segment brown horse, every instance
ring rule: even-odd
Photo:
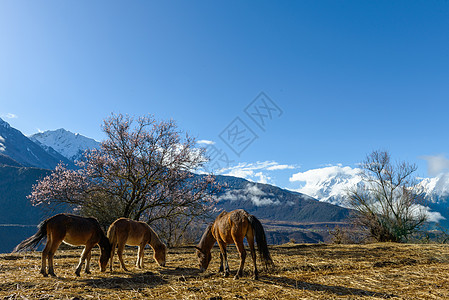
[[[220,248],[220,272],[224,271],[225,276],[228,276],[230,272],[227,258],[226,245],[231,244],[235,244],[240,255],[240,265],[234,279],[237,279],[243,275],[243,269],[246,256],[246,252],[243,241],[245,236],[249,245],[254,266],[254,279],[258,280],[258,273],[256,263],[256,254],[254,246],[254,238],[256,238],[259,254],[266,266],[274,265],[268,250],[265,233],[261,223],[255,216],[251,215],[242,209],[238,209],[228,213],[224,211],[217,217],[213,224],[209,225],[203,235],[199,243],[196,247],[201,272],[206,271],[211,259],[211,249],[216,241]],[[223,265],[224,260],[225,269]]]
[[[42,263],[41,272],[45,277],[49,274],[55,276],[53,264],[53,258],[56,251],[62,242],[73,246],[85,245],[78,265],[76,268],[75,274],[79,277],[83,262],[86,260],[85,272],[90,275],[90,267],[91,251],[94,246],[98,244],[100,248],[101,253],[99,261],[101,272],[105,272],[111,250],[111,246],[108,239],[101,228],[99,222],[94,218],[89,218],[68,214],[58,214],[42,222],[38,226],[38,231],[34,235],[18,244],[13,252],[16,252],[35,248],[39,244],[42,239],[47,238],[47,242],[42,254]],[[48,274],[46,268],[46,261],[48,258]]]
[[[116,246],[118,246],[117,252],[122,268],[126,271],[128,271],[123,260],[123,253],[125,245],[138,246],[138,253],[136,265],[139,269],[144,267],[143,259],[145,246],[148,244],[152,247],[154,254],[154,258],[160,266],[165,266],[166,256],[166,246],[161,241],[158,236],[147,223],[124,218],[120,218],[113,223],[109,228],[107,235],[110,241],[112,246],[110,258],[110,268],[112,273],[113,262],[113,258]]]

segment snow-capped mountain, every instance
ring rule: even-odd
[[[448,202],[449,198],[449,173],[441,173],[435,177],[429,178],[422,178],[418,185],[421,189],[427,199],[434,203]]]
[[[56,152],[46,152],[38,145],[25,136],[18,130],[12,127],[5,121],[0,118],[0,163],[4,165],[30,167],[34,167],[46,169],[52,169],[61,161],[67,164],[70,162],[64,157]]]
[[[48,152],[56,151],[68,159],[74,161],[80,158],[85,150],[99,148],[100,143],[93,139],[77,134],[71,132],[64,129],[59,129],[52,131],[46,131],[41,133],[37,133],[31,136],[30,135],[30,139],[39,145]]]
[[[322,201],[336,204],[342,206],[346,206],[346,190],[362,183],[362,179],[359,173],[361,169],[338,165],[310,170],[293,174],[290,179],[291,182],[299,182],[303,183],[302,187],[296,190],[297,191],[311,196]],[[449,195],[449,173],[442,173],[436,177],[426,178],[417,178],[419,191],[423,192],[426,199],[435,203],[448,201]]]
[[[296,191],[310,196],[320,201],[334,204],[345,207],[349,207],[347,200],[347,190],[357,185],[363,184],[361,176],[359,174],[361,169],[338,165],[310,170],[293,174],[290,179],[291,182],[299,182],[303,184],[301,188],[295,190]],[[419,191],[423,193],[425,200],[427,200],[426,209],[430,221],[440,221],[445,218],[449,220],[449,216],[447,207],[449,203],[449,173],[444,173],[436,177],[428,178],[417,178]]]
[[[345,207],[347,207],[346,195],[348,189],[361,184],[362,180],[361,176],[359,175],[360,169],[346,166],[336,165],[338,166],[332,166],[309,170],[304,172],[300,172],[293,174],[290,178],[290,182],[299,182],[304,183],[302,187],[295,191],[308,195],[323,202],[326,202]]]

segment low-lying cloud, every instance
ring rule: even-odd
[[[280,205],[280,200],[274,199],[272,194],[266,193],[259,188],[256,184],[252,184],[248,183],[244,189],[234,190],[229,190],[223,195],[218,198],[219,201],[250,201],[256,206]]]

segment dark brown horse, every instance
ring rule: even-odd
[[[131,220],[126,218],[121,218],[117,220],[109,227],[107,235],[111,243],[110,268],[112,273],[113,262],[113,258],[116,246],[118,246],[117,252],[122,268],[126,271],[128,271],[123,260],[123,253],[125,245],[138,246],[138,253],[136,265],[139,268],[143,268],[144,249],[147,243],[152,247],[154,254],[154,258],[160,266],[165,266],[166,256],[166,246],[161,241],[158,236],[148,224],[144,222]]]
[[[256,262],[256,254],[254,244],[254,237],[256,240],[259,254],[266,266],[274,265],[268,249],[264,230],[259,220],[254,216],[241,209],[228,213],[224,211],[217,217],[213,224],[209,225],[203,235],[200,242],[196,247],[201,272],[206,271],[211,259],[211,249],[216,241],[220,248],[220,272],[224,271],[225,276],[228,276],[230,272],[227,258],[226,245],[231,244],[235,244],[240,255],[240,266],[234,278],[237,279],[243,275],[243,269],[246,256],[246,252],[243,241],[245,236],[249,245],[254,266],[254,279],[258,279],[258,272]]]
[[[75,274],[79,277],[83,262],[86,260],[85,272],[90,274],[90,267],[91,251],[94,246],[98,244],[100,248],[101,253],[99,261],[101,272],[105,272],[111,251],[111,246],[108,239],[101,228],[99,222],[94,218],[89,218],[68,214],[58,214],[44,221],[39,224],[37,233],[17,245],[13,252],[16,252],[35,248],[44,238],[47,238],[47,242],[42,254],[42,262],[41,273],[46,276],[50,275],[55,276],[53,264],[53,258],[56,251],[62,242],[73,246],[85,245],[78,265],[76,268]],[[46,267],[46,261],[48,258],[48,274]]]

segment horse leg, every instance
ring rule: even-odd
[[[91,255],[92,251],[88,251],[90,252],[88,253],[86,258],[85,273],[87,274],[91,274],[90,269],[90,265]]]
[[[110,260],[110,270],[112,274],[113,271],[113,259],[115,252],[116,246],[117,248],[117,243],[113,242],[111,246],[112,247],[111,251]]]
[[[243,270],[246,257],[246,251],[244,247],[243,240],[243,239],[235,243],[238,251],[240,255],[240,265],[238,270],[234,278],[234,279],[238,279],[239,277],[243,276]]]
[[[81,255],[79,263],[77,267],[76,268],[75,274],[79,277],[80,275],[81,268],[84,261],[85,261],[93,247],[94,246],[89,243],[87,243]]]
[[[229,266],[228,264],[226,248],[226,243],[225,243],[221,241],[221,242],[218,243],[220,248],[220,250],[224,259],[224,263],[225,267],[224,275],[225,277],[229,276],[230,272]]]
[[[123,269],[123,270],[128,272],[128,270],[125,265],[123,259],[123,254],[125,246],[125,243],[120,243],[118,244],[118,248],[117,252],[121,266]]]
[[[45,277],[49,276],[48,275],[46,268],[47,259],[49,254],[52,242],[51,238],[52,237],[48,236],[46,245],[43,251],[42,252],[42,260],[40,273]]]
[[[220,250],[220,264],[219,273],[224,272],[223,259],[223,255]]]
[[[60,247],[58,246],[62,243],[62,239],[56,242],[54,236],[52,239],[52,242],[49,249],[48,256],[48,273],[52,276],[56,277],[55,273],[54,272],[54,267],[53,260],[56,250]]]
[[[138,246],[138,255],[136,265],[139,269],[141,269],[145,266],[144,265],[143,261],[144,255],[145,244],[142,244]]]
[[[257,280],[258,280],[258,272],[256,262],[256,254],[254,240],[254,235],[252,231],[247,233],[247,240],[250,248],[251,256],[253,261],[254,267],[254,279]]]

